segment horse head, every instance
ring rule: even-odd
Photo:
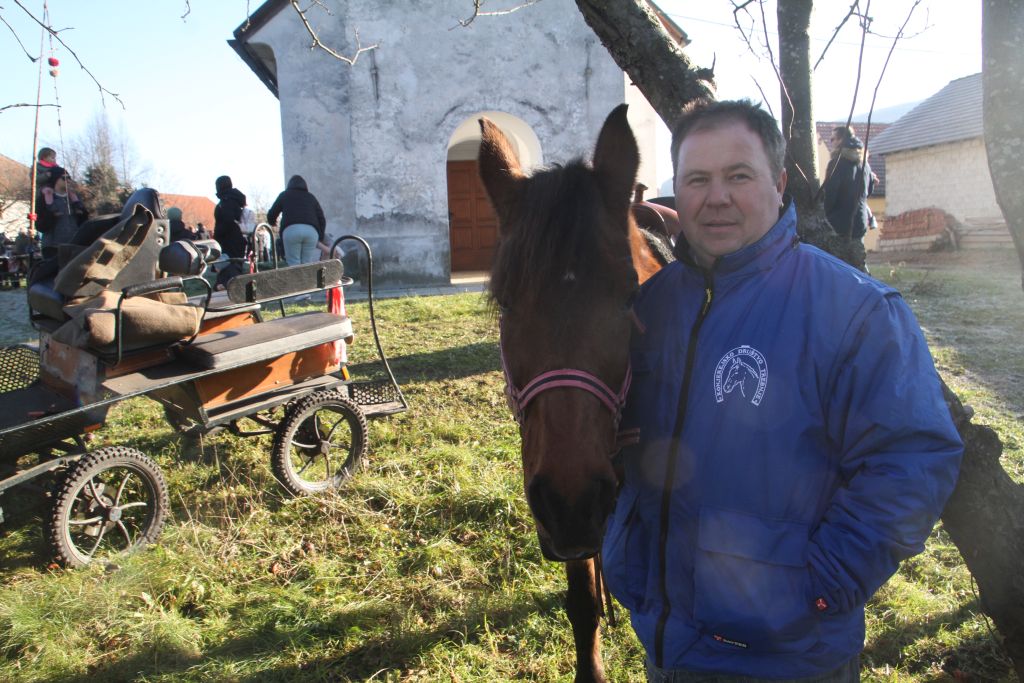
[[[723,385],[723,391],[730,394],[735,388],[739,387],[742,396],[746,397],[745,386],[745,382],[749,378],[757,381],[758,375],[757,371],[748,364],[737,358],[732,361]]]
[[[600,133],[591,164],[578,161],[525,174],[507,138],[494,123],[481,118],[482,140],[479,160],[482,180],[497,214],[500,238],[491,275],[490,296],[499,309],[502,357],[512,409],[519,420],[525,491],[545,557],[563,561],[588,558],[598,551],[608,515],[612,511],[619,482],[613,465],[619,414],[629,376],[629,341],[632,319],[630,300],[639,283],[633,260],[635,225],[629,208],[640,155],[622,105],[611,112]]]

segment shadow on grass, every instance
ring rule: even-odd
[[[932,660],[909,660],[904,650],[925,638],[935,638],[943,628],[954,630],[975,618],[979,611],[978,601],[971,601],[954,610],[935,615],[925,620],[888,627],[862,652],[863,668],[900,667],[912,673],[923,673],[936,662]],[[958,639],[955,648],[941,648],[941,664],[944,670],[951,674],[957,670],[969,676],[970,680],[999,680],[1010,672],[1009,663],[992,637],[986,633],[971,637]],[[930,680],[949,680],[949,678],[938,677]]]
[[[244,673],[232,673],[229,679],[237,681],[364,681],[381,672],[404,670],[435,645],[450,642],[458,645],[477,642],[489,632],[506,628],[536,613],[562,609],[559,594],[550,594],[538,599],[522,598],[512,604],[498,607],[480,601],[469,607],[464,613],[430,628],[417,631],[403,631],[395,627],[382,636],[337,657],[321,657],[302,664]],[[325,641],[341,642],[338,649],[344,649],[345,633],[360,632],[355,638],[365,639],[365,633],[393,620],[395,610],[375,606],[342,614],[322,623],[289,630],[268,622],[252,634],[206,650],[199,655],[187,654],[173,648],[151,648],[80,674],[54,679],[60,683],[90,683],[97,680],[112,681],[133,681],[142,676],[155,675],[204,680],[220,675],[218,663],[228,667],[311,647],[315,647]]]
[[[53,560],[53,549],[47,541],[44,528],[47,516],[52,513],[52,503],[46,489],[52,484],[52,478],[44,478],[11,490],[0,497],[5,519],[0,527],[0,566],[5,572],[30,567],[43,568]]]
[[[457,347],[392,357],[389,362],[400,384],[443,379],[455,379],[500,370],[501,365],[497,342],[478,342]],[[351,365],[349,369],[355,379],[365,376],[373,376],[381,372],[380,362],[369,361]]]

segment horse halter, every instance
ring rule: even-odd
[[[529,381],[521,388],[516,388],[509,371],[502,337],[500,339],[501,362],[506,384],[505,391],[507,400],[518,424],[522,427],[526,408],[540,393],[557,388],[571,388],[583,390],[598,398],[601,402],[613,415],[614,425],[617,430],[631,382],[631,367],[628,363],[621,388],[617,393],[600,379],[594,375],[585,371],[569,368],[556,369],[539,374]]]

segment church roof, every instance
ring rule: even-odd
[[[275,59],[272,52],[257,45],[250,44],[249,39],[283,9],[291,4],[290,0],[267,0],[250,14],[246,20],[235,29],[232,39],[227,41],[229,45],[276,97],[279,97]],[[684,30],[652,0],[646,0],[666,30],[682,48],[691,42]]]

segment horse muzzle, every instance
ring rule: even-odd
[[[554,561],[565,561],[585,559],[594,556],[600,549],[607,520],[614,507],[617,487],[615,481],[598,478],[591,480],[580,495],[571,500],[545,476],[535,476],[527,487],[527,499],[536,523],[539,542],[545,558]]]

